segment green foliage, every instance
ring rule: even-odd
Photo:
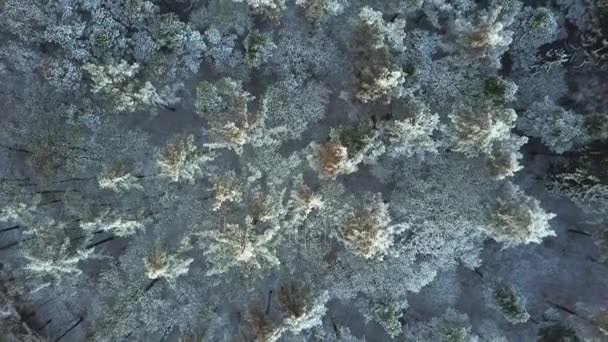
[[[504,285],[497,285],[493,291],[493,297],[496,304],[507,320],[513,324],[522,323],[527,322],[530,317],[525,308],[522,299],[517,296],[511,287]]]
[[[348,127],[341,129],[338,136],[338,139],[341,145],[345,146],[347,149],[350,156],[354,155],[361,151],[365,146],[369,144],[373,135],[372,134],[372,128],[364,125],[359,125],[361,126]]]
[[[373,305],[371,314],[370,319],[377,321],[384,329],[388,335],[392,338],[396,337],[402,333],[402,328],[400,320],[403,315],[401,311],[391,305],[389,305],[382,303],[377,304]]]
[[[243,42],[243,46],[246,50],[245,59],[248,64],[254,68],[259,68],[263,64],[269,61],[276,46],[272,41],[272,35],[267,33],[262,33],[258,30],[252,30],[245,38]]]
[[[491,97],[499,97],[499,98],[503,97],[506,91],[506,82],[498,77],[493,77],[495,78],[490,78],[485,80],[484,92],[486,96]]]
[[[590,113],[584,117],[584,126],[586,133],[590,138],[591,140],[595,140],[606,139],[608,136],[608,114]]]
[[[329,20],[328,17],[339,15],[344,9],[348,1],[349,0],[296,0],[296,4],[304,8],[306,19],[310,22],[315,25],[319,25],[324,22]]]
[[[575,331],[571,328],[563,325],[559,323],[555,323],[543,327],[539,329],[537,339],[538,342],[577,342],[581,341],[578,337]]]
[[[551,16],[550,12],[541,10],[537,10],[539,11],[534,12],[530,18],[528,20],[528,24],[531,30],[537,30],[541,28],[546,25],[547,25],[547,22],[551,20]]]
[[[218,112],[223,108],[224,104],[221,96],[217,87],[210,82],[206,81],[201,81],[198,85],[196,89],[197,94],[197,98],[195,104],[196,109],[198,114],[203,114],[207,112]]]
[[[265,43],[266,39],[263,34],[262,34],[258,31],[256,30],[249,33],[244,42],[244,46],[248,54],[249,58],[254,58],[251,56],[254,56],[256,52],[260,49],[263,44]]]
[[[483,92],[485,99],[499,105],[504,104],[511,101],[515,98],[515,94],[517,90],[517,86],[512,82],[506,80],[500,77],[495,77],[497,76],[485,79],[483,85]]]
[[[447,342],[468,342],[468,338],[467,340],[468,334],[466,330],[467,329],[462,328],[448,327],[443,330],[442,333],[444,336],[444,341]]]
[[[406,341],[426,341],[449,342],[476,342],[480,341],[479,337],[473,333],[467,315],[458,313],[452,309],[448,309],[445,313],[426,322],[420,322],[408,325],[408,329],[405,330]]]
[[[101,32],[93,36],[93,43],[95,48],[99,50],[105,50],[111,47],[111,38],[105,33]]]
[[[305,285],[292,282],[288,282],[280,287],[278,295],[278,300],[282,309],[287,316],[296,317],[301,317],[304,313],[307,305],[306,301],[310,294],[310,288]]]

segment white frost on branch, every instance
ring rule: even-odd
[[[28,217],[34,214],[37,209],[37,206],[40,201],[40,197],[36,197],[35,202],[31,206],[25,203],[19,202],[10,203],[6,206],[0,209],[0,222],[10,222],[8,221],[17,222],[21,222]]]
[[[118,193],[123,191],[127,191],[133,189],[143,190],[143,187],[137,183],[138,178],[134,176],[130,173],[125,170],[123,164],[117,164],[110,168],[108,168],[97,177],[98,185],[103,189],[107,189]]]
[[[303,331],[322,325],[322,320],[327,311],[326,303],[329,301],[330,297],[328,291],[322,291],[317,297],[309,298],[310,294],[304,294],[307,298],[298,298],[302,307],[297,308],[302,311],[297,314],[290,312],[284,319],[279,327],[277,328],[268,336],[266,341],[271,342],[279,341],[284,334],[290,333],[296,336],[300,334]]]
[[[214,202],[211,210],[216,211],[220,209],[224,203],[239,203],[242,201],[243,195],[241,188],[242,185],[235,172],[231,170],[218,177],[214,177],[212,181],[213,184]]]
[[[374,49],[381,49],[388,45],[396,51],[400,52],[405,50],[404,40],[405,36],[405,27],[406,23],[404,19],[399,18],[391,22],[384,21],[382,12],[374,10],[369,7],[363,7],[359,14],[359,18],[363,24],[367,26],[367,32],[369,32],[374,42],[369,42]]]
[[[323,21],[327,20],[327,18],[332,16],[336,16],[342,13],[344,9],[348,4],[348,0],[296,0],[296,5],[297,5],[305,9],[305,15],[308,21],[317,24]]]
[[[403,86],[406,74],[400,68],[390,69],[384,66],[370,65],[362,68],[360,77],[359,88],[355,95],[355,98],[363,103],[373,102],[386,97],[386,102],[390,102],[390,98],[400,98],[403,94]]]
[[[143,107],[154,107],[160,105],[166,106],[170,103],[175,102],[175,98],[159,93],[152,83],[148,81],[144,82],[138,81],[136,76],[140,67],[138,63],[130,64],[123,60],[118,65],[103,65],[87,64],[82,68],[89,73],[93,82],[92,93],[100,93],[108,97],[112,102],[116,110],[120,112],[131,112]]]
[[[439,120],[439,115],[435,114],[431,114],[429,110],[425,109],[412,118],[383,123],[382,128],[383,126],[388,143],[387,152],[390,157],[411,157],[415,155],[423,155],[426,153],[437,153],[437,149],[439,144],[433,137],[434,132],[438,130]]]
[[[85,234],[84,239],[74,242],[65,232],[65,224],[52,221],[47,224],[42,224],[27,231],[26,234],[31,236],[24,245],[22,252],[24,258],[27,262],[24,268],[31,273],[34,278],[32,281],[33,292],[60,282],[65,278],[69,276],[77,276],[82,274],[82,270],[78,267],[79,262],[95,257],[94,248],[86,247],[92,236]]]
[[[286,0],[231,0],[234,2],[241,3],[246,2],[253,11],[259,14],[267,16],[271,19],[276,20],[280,16],[281,12],[285,9],[286,5]]]
[[[142,222],[134,220],[124,220],[121,218],[111,220],[107,220],[103,217],[99,217],[93,221],[81,223],[81,228],[87,232],[92,233],[99,231],[109,232],[117,236],[121,237],[125,237],[130,236],[136,233],[137,231],[144,230],[145,226]]]
[[[256,232],[256,228],[252,223],[253,219],[248,215],[243,225],[233,224],[227,224],[221,230],[205,231],[197,234],[206,242],[203,245],[205,249],[204,253],[208,258],[212,266],[206,273],[209,276],[224,273],[235,267],[247,267],[256,270],[260,270],[267,267],[275,267],[281,264],[275,253],[272,243],[278,235],[281,226],[276,226],[261,233]]]
[[[202,165],[214,159],[215,155],[213,152],[203,151],[194,144],[194,135],[188,135],[190,136],[177,138],[175,142],[167,146],[163,151],[159,152],[158,164],[161,175],[168,178],[173,182],[185,181],[193,184],[196,177],[200,176],[203,172]]]
[[[528,142],[528,137],[522,137],[512,134],[510,138],[495,144],[489,158],[489,162],[492,175],[495,179],[500,180],[513,176],[515,173],[523,168],[519,161],[523,158],[523,154],[520,152],[520,148]]]
[[[190,248],[190,244],[188,239],[185,239],[180,245],[178,251],[174,254],[169,254],[166,249],[166,248],[160,241],[155,244],[154,248],[149,255],[144,258],[144,265],[147,277],[151,279],[166,279],[171,282],[174,282],[179,276],[187,274],[189,270],[189,265],[195,260],[192,258],[188,258],[183,256]]]

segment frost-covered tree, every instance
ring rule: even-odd
[[[349,160],[347,148],[337,143],[333,143],[329,142],[324,144],[311,143],[311,149],[313,153],[309,158],[311,167],[316,170],[321,178],[329,178],[331,179],[343,174],[348,174],[356,171],[356,164]]]
[[[266,32],[262,32],[255,30],[248,34],[243,42],[243,46],[246,52],[245,57],[245,62],[253,68],[259,68],[264,64],[268,63],[274,51],[277,47],[272,39],[272,35]]]
[[[502,141],[494,145],[491,153],[489,156],[489,163],[493,177],[499,180],[513,176],[515,172],[519,171],[524,168],[520,163],[520,159],[522,159],[523,155],[520,151],[521,147],[527,143],[528,141],[527,137],[520,137],[514,134],[512,134],[508,140]]]
[[[210,123],[213,142],[209,146],[213,148],[229,147],[241,154],[244,145],[249,144],[258,147],[262,146],[274,148],[278,147],[286,140],[299,138],[308,126],[322,119],[325,113],[325,107],[328,101],[328,90],[320,83],[312,81],[305,85],[301,80],[291,78],[272,84],[261,99],[257,112],[252,112],[249,108],[249,104],[256,98],[242,88],[242,83],[231,79],[225,78],[214,84],[204,81],[200,83],[197,89],[197,97],[196,106],[198,113]]]
[[[248,105],[254,98],[250,93],[243,89],[242,82],[234,80],[230,78],[223,78],[215,82],[201,81],[197,87],[197,95],[195,105],[198,115],[207,120],[210,125],[217,127],[223,126],[229,122],[236,122],[243,119],[243,116],[248,116]]]
[[[143,190],[143,187],[138,182],[139,178],[133,175],[126,169],[124,164],[120,163],[116,163],[110,166],[109,166],[97,177],[100,188],[104,189],[108,189],[115,192],[119,192],[128,191],[132,189],[136,189]]]
[[[426,153],[437,153],[440,143],[433,136],[439,127],[439,116],[436,114],[431,114],[427,107],[423,109],[412,118],[380,123],[385,130],[384,135],[387,142],[387,153],[392,157],[397,157],[402,156],[407,157],[411,157],[415,155],[423,155]]]
[[[314,24],[319,24],[329,19],[328,17],[340,15],[344,11],[344,7],[348,5],[348,0],[296,0],[296,4],[300,6],[304,9],[306,17],[308,21]]]
[[[144,109],[156,106],[166,106],[179,100],[168,94],[160,94],[149,81],[142,84],[136,80],[135,76],[138,71],[139,67],[137,63],[130,65],[124,60],[117,65],[99,66],[92,64],[88,64],[83,67],[90,75],[93,82],[92,93],[100,93],[107,97],[117,111],[122,112],[130,112],[140,109]]]
[[[403,94],[403,85],[407,74],[395,61],[392,51],[400,52],[405,49],[403,41],[405,36],[404,32],[405,22],[402,18],[388,23],[383,20],[382,13],[369,7],[363,7],[359,14],[360,24],[357,29],[353,43],[353,48],[356,54],[355,64],[358,71],[356,77],[356,89],[354,93],[354,98],[363,103],[373,102],[381,100],[388,103],[394,98],[400,98]]]
[[[242,60],[242,54],[238,47],[236,40],[239,39],[237,35],[230,32],[222,32],[215,26],[211,26],[205,30],[204,35],[205,42],[207,43],[207,48],[204,52],[204,56],[211,60],[213,63],[214,68],[229,75],[236,74],[238,75],[242,69],[238,67]]]
[[[364,39],[366,39],[365,43],[373,49],[381,49],[388,46],[393,49],[400,51],[404,50],[405,48],[403,41],[405,34],[404,30],[405,26],[405,20],[401,19],[397,19],[391,22],[387,22],[383,19],[382,12],[373,9],[369,7],[363,7],[359,14],[359,18],[362,24],[361,31],[365,33]]]
[[[286,0],[231,0],[237,2],[246,2],[251,8],[255,13],[265,16],[272,20],[277,20],[281,17],[281,12],[285,9],[286,5]]]
[[[280,226],[274,226],[262,232],[258,232],[251,216],[247,216],[242,225],[226,223],[225,226],[217,230],[205,231],[201,232],[200,236],[207,242],[203,245],[205,249],[204,253],[212,264],[212,267],[207,271],[207,275],[212,275],[224,273],[233,268],[252,269],[258,271],[269,267],[271,268],[280,265],[280,261],[275,254],[273,241],[278,237]]]
[[[214,201],[212,210],[216,211],[220,209],[224,203],[239,203],[242,201],[243,197],[241,180],[237,177],[235,171],[228,171],[223,175],[214,179],[213,182],[213,191]]]
[[[369,310],[370,312],[364,314],[367,320],[372,320],[377,322],[383,327],[386,332],[391,338],[395,338],[403,332],[402,326],[400,320],[403,316],[403,312],[399,308],[394,306],[391,302],[387,303],[379,302],[377,303],[371,303]]]
[[[316,292],[302,284],[292,283],[281,285],[278,296],[278,300],[285,317],[280,327],[273,332],[270,341],[278,340],[278,338],[287,332],[296,335],[304,330],[312,328],[321,324],[321,320],[327,311],[326,304],[329,299],[328,291]]]
[[[169,254],[162,242],[158,241],[157,242],[149,255],[144,258],[144,265],[147,277],[153,280],[161,279],[166,279],[171,282],[175,281],[176,278],[182,275],[187,274],[189,270],[189,265],[195,260],[192,258],[185,258],[181,255],[185,253],[191,248],[189,240],[183,240],[176,254]]]
[[[199,299],[185,295],[177,291],[177,287],[173,289],[175,301],[163,299],[161,294],[164,289],[159,286],[149,286],[156,282],[143,275],[143,263],[140,258],[136,264],[128,265],[122,265],[117,268],[112,268],[102,273],[99,279],[99,292],[90,293],[91,297],[89,301],[96,316],[93,329],[88,332],[86,338],[92,341],[103,342],[132,337],[141,338],[152,335],[162,335],[168,330],[175,328],[184,329],[186,325],[193,324],[192,319],[193,315],[205,315],[205,310],[192,311],[194,305],[200,304]],[[138,327],[145,327],[145,332],[140,332]],[[173,315],[168,314],[175,311]],[[136,268],[130,268],[136,265]]]
[[[513,37],[513,43],[512,48],[517,54],[519,58],[535,58],[532,56],[524,57],[525,52],[538,48],[543,45],[551,42],[557,39],[559,26],[557,16],[551,9],[544,7],[539,7],[535,8],[529,7],[524,7],[519,15],[520,20],[516,21],[513,26],[516,33]]]
[[[499,58],[508,48],[513,39],[513,32],[508,29],[513,20],[509,15],[504,15],[502,6],[496,6],[488,9],[477,12],[474,18],[469,19],[461,18],[456,19],[454,23],[454,31],[457,37],[457,41],[461,49],[469,56],[482,62],[491,65],[497,65],[500,63]]]
[[[364,103],[376,101],[386,97],[401,97],[401,87],[405,81],[405,75],[401,70],[395,69],[390,69],[386,67],[378,67],[374,65],[363,68],[360,72],[359,88],[355,95],[356,99]]]
[[[206,46],[201,34],[188,24],[182,22],[174,13],[161,13],[158,1],[139,1],[125,0],[109,2],[103,1],[75,0],[68,3],[62,2],[43,5],[35,1],[24,3],[13,1],[4,4],[2,31],[19,37],[23,36],[25,41],[33,46],[40,47],[46,44],[53,44],[53,49],[46,50],[45,54],[52,58],[58,56],[62,59],[47,65],[45,76],[52,82],[56,82],[57,76],[66,79],[66,83],[84,83],[79,75],[78,70],[85,65],[89,65],[94,78],[108,77],[108,71],[99,69],[119,67],[122,60],[142,67],[141,73],[145,76],[137,80],[138,86],[134,86],[124,95],[132,99],[124,98],[117,103],[119,110],[133,110],[127,105],[134,100],[141,102],[152,101],[155,93],[164,94],[165,89],[173,89],[182,81],[177,78],[198,70],[201,56]],[[172,101],[175,97],[167,97],[165,105]],[[114,94],[115,100],[119,100],[122,94]],[[56,70],[51,72],[50,67]]]
[[[608,209],[608,203],[607,170],[608,160],[600,144],[599,148],[592,145],[572,154],[564,159],[553,161],[548,180],[547,187],[553,192],[561,194],[567,197],[575,203],[586,212],[598,217],[602,217]]]
[[[136,220],[122,219],[124,218],[112,219],[106,218],[107,214],[102,216],[101,216],[90,222],[84,222],[80,224],[83,230],[89,233],[95,234],[103,231],[108,232],[120,237],[126,237],[134,234],[144,229],[144,223]]]
[[[11,184],[2,184],[2,193],[9,196],[2,196],[2,206],[0,209],[0,222],[4,222],[22,224],[28,224],[35,220],[35,214],[42,199],[40,195],[38,195],[33,197],[27,196],[23,189],[15,188],[15,185]]]
[[[177,137],[173,143],[171,143],[159,152],[158,163],[161,176],[166,177],[173,182],[185,181],[193,183],[195,178],[201,175],[203,171],[204,164],[215,157],[214,153],[198,147],[194,144],[194,135],[189,135],[182,137]]]
[[[507,183],[504,189],[497,199],[495,206],[491,209],[485,229],[494,240],[501,242],[507,247],[531,243],[541,243],[544,237],[555,236],[555,232],[550,227],[549,221],[557,215],[545,212],[540,206],[539,201],[526,195],[519,187],[511,183]]]
[[[366,203],[362,204],[360,208],[354,208],[348,211],[343,219],[342,225],[337,228],[337,238],[350,250],[355,254],[367,259],[374,258],[382,259],[384,254],[386,254],[394,242],[394,235],[398,234],[401,229],[398,225],[393,225],[388,210],[388,205],[384,203],[380,193],[364,196],[369,198]]]
[[[569,150],[574,146],[580,143],[585,135],[583,129],[583,117],[556,104],[546,97],[543,102],[537,102],[531,105],[528,109],[518,120],[518,127],[525,133],[531,136],[540,138],[544,144],[556,153],[562,153]]]
[[[31,274],[33,279],[30,285],[34,293],[44,288],[58,283],[66,278],[79,276],[82,272],[79,264],[87,259],[95,257],[94,246],[87,244],[92,240],[92,235],[85,234],[84,238],[77,241],[71,240],[65,231],[65,224],[51,221],[28,231],[29,239],[24,243],[23,252],[23,256],[26,262],[25,270]]]
[[[265,145],[273,141],[282,142],[287,140],[300,138],[307,128],[324,118],[329,100],[330,91],[323,83],[313,80],[306,82],[304,80],[292,77],[288,78],[273,84],[268,88],[261,100],[256,122],[258,132],[256,135],[257,145]]]
[[[477,110],[473,108],[463,108],[457,110],[450,114],[450,124],[447,132],[454,146],[455,151],[463,153],[468,156],[472,157],[482,154],[490,154],[495,143],[509,139],[517,116],[514,110],[510,109],[481,108]]]

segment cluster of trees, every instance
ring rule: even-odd
[[[606,9],[599,0],[579,11],[565,2],[554,8],[525,6],[517,0],[492,0],[483,5],[468,1],[246,0],[172,1],[158,0],[0,0],[0,60],[2,119],[0,129],[0,252],[2,256],[0,326],[15,341],[59,340],[70,333],[74,340],[104,341],[181,339],[262,341],[361,340],[329,314],[333,302],[356,307],[367,321],[379,324],[390,337],[414,341],[501,341],[500,333],[475,331],[466,314],[450,309],[429,320],[412,319],[407,299],[456,266],[478,270],[483,244],[492,239],[506,249],[540,242],[556,234],[551,225],[554,217],[516,177],[523,171],[524,145],[549,161],[545,184],[553,193],[570,199],[594,218],[597,231],[587,233],[608,250],[607,233],[601,229],[608,211],[607,103],[601,90],[606,90]],[[524,298],[508,284],[492,284],[491,304],[509,325],[531,321]],[[540,338],[571,338],[576,332],[555,322],[538,329]],[[584,75],[601,89],[588,94],[579,83]],[[68,308],[59,314],[42,305],[48,298]],[[23,308],[33,308],[44,321],[24,314]]]

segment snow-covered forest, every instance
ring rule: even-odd
[[[420,342],[608,342],[608,0],[0,0],[0,342],[140,341],[213,342],[395,341]]]

